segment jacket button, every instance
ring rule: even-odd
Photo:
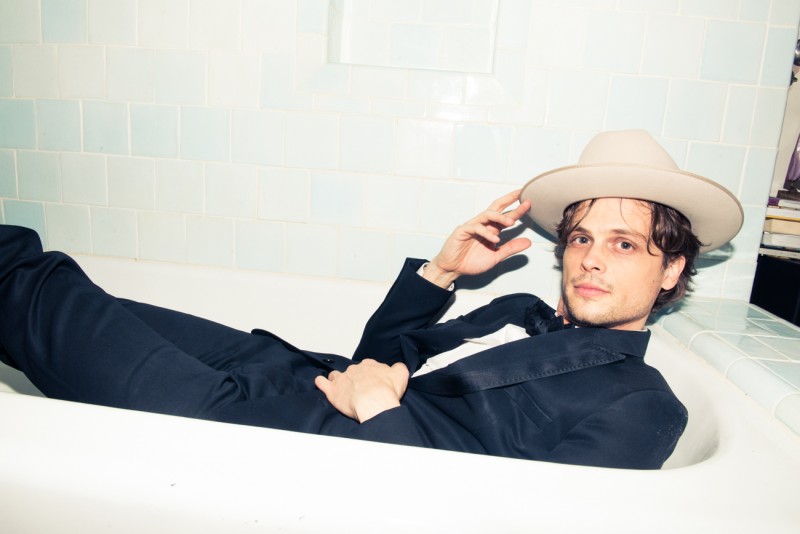
[[[324,358],[323,357],[322,362],[328,364],[333,364],[334,362],[335,361],[331,358]]]

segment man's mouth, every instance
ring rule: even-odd
[[[588,298],[598,297],[606,295],[610,293],[610,291],[598,285],[584,282],[573,285],[576,294],[581,297]]]

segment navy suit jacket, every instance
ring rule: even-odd
[[[430,324],[453,295],[415,274],[423,260],[409,260],[377,311],[368,323],[353,359],[371,358],[390,364],[403,361],[412,373],[429,357],[459,346],[464,339],[484,336],[510,323],[527,328],[533,336],[484,351],[439,370],[412,379],[401,407],[387,411],[364,424],[374,426],[368,439],[511,457],[598,466],[648,469],[659,468],[672,452],[687,423],[687,413],[658,371],[643,362],[650,333],[587,328],[552,329],[555,313],[535,296],[519,294],[503,297],[464,316],[439,324]]]

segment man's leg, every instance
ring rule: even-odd
[[[117,301],[92,283],[72,259],[61,253],[42,253],[38,235],[29,229],[0,225],[0,343],[11,362],[22,371],[49,397],[164,413],[197,417],[227,404],[245,399],[247,395],[229,373],[213,369],[166,340]]]

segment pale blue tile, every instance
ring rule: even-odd
[[[90,216],[88,207],[56,204],[47,204],[45,208],[45,216],[47,224],[47,239],[48,247],[52,249],[70,253],[92,253]]]
[[[751,398],[771,412],[784,397],[798,390],[755,361],[748,359],[743,359],[734,363],[729,369],[726,376]]]
[[[707,25],[701,64],[701,78],[709,80],[756,84],[759,78],[762,53],[765,36],[765,26],[757,24],[710,20]]]
[[[769,194],[776,155],[776,149],[749,148],[747,158],[739,200],[744,204],[764,206],[766,205]]]
[[[81,151],[81,117],[80,106],[77,101],[59,100],[38,100],[36,105],[38,129],[39,148],[44,150]]]
[[[753,116],[756,100],[757,92],[755,88],[736,85],[730,85],[728,92],[728,99],[725,112],[724,127],[722,134],[722,141],[731,144],[748,145],[753,122]]]
[[[641,67],[643,73],[660,76],[695,79],[698,75],[705,25],[705,20],[700,18],[668,15],[652,15],[648,17],[647,30]],[[676,39],[675,35],[680,35],[680,39]]]
[[[286,272],[319,276],[336,276],[336,261],[338,246],[338,237],[336,229],[331,226],[319,225],[287,224]]]
[[[44,42],[70,43],[82,43],[87,41],[87,0],[42,0],[41,4],[42,30],[42,35]]]
[[[203,167],[202,163],[171,160],[158,160],[156,166],[155,201],[157,210],[164,211],[199,213],[204,210],[205,187]]]
[[[230,112],[224,109],[200,108],[184,107],[181,111],[180,138],[181,156],[186,159],[213,161],[228,161],[230,151]]]
[[[772,0],[772,8],[770,14],[770,23],[777,25],[792,26],[796,27],[800,18],[800,3],[795,0]]]
[[[264,54],[262,61],[262,70],[260,106],[264,108],[283,109],[311,109],[313,105],[313,96],[309,94],[296,94],[294,86],[295,72],[294,57],[290,55],[276,55]]]
[[[206,165],[206,213],[219,216],[253,218],[257,217],[258,207],[258,181],[256,168],[250,166],[232,165]]]
[[[83,108],[84,147],[85,152],[94,152],[116,154],[128,154],[128,113],[126,104],[89,101],[84,101]]]
[[[59,166],[58,155],[53,153],[18,151],[17,160],[19,195],[21,199],[59,202],[61,199],[61,179]]]
[[[232,128],[232,161],[238,163],[249,163],[263,165],[281,165],[283,161],[285,114],[275,112],[238,109],[233,111]]]
[[[8,46],[0,46],[0,97],[9,97],[13,96],[13,88],[12,65],[10,47]]]
[[[371,176],[367,184],[366,214],[365,221],[366,225],[372,228],[383,228],[410,231],[416,229],[419,207],[420,182],[416,180],[399,178],[387,176]]]
[[[791,338],[800,339],[800,329],[785,321],[777,320],[769,320],[753,319],[752,322],[760,327],[779,336]]]
[[[585,64],[590,65],[594,68],[607,69],[613,72],[626,72],[631,73],[638,72],[642,54],[646,21],[645,15],[636,13],[603,12],[599,11],[590,16],[589,21],[586,42]]]
[[[610,81],[609,75],[602,71],[592,72],[584,70],[567,70],[553,69],[550,73],[549,83],[550,87],[550,100],[548,106],[546,123],[547,127],[596,131],[601,129],[607,104]]]
[[[788,86],[790,82],[795,46],[797,39],[797,31],[793,28],[770,28],[767,37],[767,43],[761,75],[761,84],[782,87]]]
[[[287,114],[286,134],[285,165],[302,168],[325,168],[330,169],[337,168],[339,163],[340,127],[340,120],[337,116],[305,113]]]
[[[740,19],[758,22],[765,22],[768,20],[770,9],[770,0],[741,0],[740,10],[739,15]]]
[[[365,188],[364,179],[357,175],[338,173],[314,173],[311,180],[311,222],[325,224],[358,226],[362,223]]]
[[[60,158],[63,196],[63,201],[67,203],[98,205],[106,205],[108,196],[107,191],[106,161],[105,156],[84,154],[62,154]]]
[[[0,148],[36,148],[36,124],[33,101],[27,100],[0,100]]]
[[[454,173],[456,177],[471,180],[502,182],[506,181],[511,139],[512,129],[507,127],[476,125],[456,125],[455,133]]]
[[[661,131],[665,115],[668,87],[668,80],[659,78],[642,78],[615,76],[612,80],[605,126],[610,130],[633,129],[644,129],[657,136]]]
[[[684,80],[673,80],[668,101],[664,132],[665,136],[671,136],[699,140],[715,141],[719,139],[722,126],[726,93],[726,86],[722,84]]]
[[[164,106],[138,105],[132,104],[130,109],[131,119],[131,155],[162,157],[173,157],[178,155],[178,111],[177,107]]]
[[[136,212],[128,210],[94,207],[91,212],[92,239],[94,254],[118,257],[131,258],[137,257],[138,246],[137,241],[137,225]]]
[[[256,221],[246,221],[238,220],[236,224],[236,266],[240,268],[277,272],[284,272],[286,239],[285,234],[285,224],[279,223]]]
[[[620,0],[620,8],[624,10],[639,11],[643,11],[649,13],[673,13],[677,12],[678,6],[678,0]]]
[[[440,251],[442,244],[442,237],[436,236],[408,233],[395,235],[392,245],[392,256],[390,262],[390,270],[392,275],[396,275],[402,266],[406,258],[431,259]]]
[[[508,177],[509,181],[522,184],[531,178],[549,170],[574,163],[569,157],[571,135],[569,131],[562,131],[546,130],[535,127],[521,127],[515,129],[512,141]]]
[[[787,93],[787,89],[767,88],[759,88],[756,101],[752,132],[751,131],[750,143],[755,146],[774,147],[778,145],[783,121]]]
[[[154,205],[154,184],[155,180],[154,163],[151,159],[110,157],[107,162],[108,182],[108,204],[112,207],[126,208],[153,209]]]
[[[760,342],[761,337],[748,336],[744,335],[721,333],[716,334],[727,343],[749,357],[755,359],[785,361],[789,361],[781,353]]]
[[[44,205],[38,202],[30,202],[5,199],[3,203],[6,224],[21,226],[33,229],[38,233],[46,248],[46,229]]]
[[[386,281],[389,277],[390,243],[388,234],[351,229],[344,229],[341,234],[338,264],[338,275],[345,278],[374,281]]]
[[[442,37],[441,33],[436,27],[416,24],[397,24],[392,26],[390,39],[389,64],[393,66],[417,68],[435,68],[437,64],[437,54],[441,45]]]
[[[449,235],[454,228],[473,217],[476,212],[475,206],[476,190],[474,185],[470,184],[447,183],[443,182],[424,182],[421,201],[419,228],[423,228],[428,232],[437,233],[443,236]]]
[[[17,197],[17,186],[16,167],[15,163],[14,152],[9,150],[0,150],[0,197]]]
[[[738,146],[729,146],[712,144],[694,143],[690,147],[689,155],[685,170],[708,178],[722,185],[731,191],[738,192],[742,170],[745,158],[745,148]]]
[[[763,336],[758,338],[761,342],[777,351],[787,358],[796,362],[800,362],[800,339],[796,338],[780,337],[771,337]]]
[[[224,267],[232,266],[234,258],[234,237],[233,220],[227,219],[192,216],[187,218],[186,234],[187,238],[187,260],[191,263]]]
[[[41,21],[38,1],[14,1],[6,0],[0,3],[0,43],[39,43],[41,38]]]
[[[731,261],[726,262],[726,271],[725,280],[721,296],[726,299],[730,299],[746,301],[749,299],[752,291],[753,281],[755,277],[757,252],[760,245],[760,236],[747,242],[734,242],[734,253]]]
[[[163,103],[190,105],[201,105],[205,99],[207,60],[207,54],[203,52],[178,50],[161,50],[156,53],[155,61],[154,86],[154,94],[156,102]]]
[[[186,260],[186,236],[185,223],[183,215],[143,211],[138,214],[137,228],[139,239],[139,255],[142,259],[183,262]]]

